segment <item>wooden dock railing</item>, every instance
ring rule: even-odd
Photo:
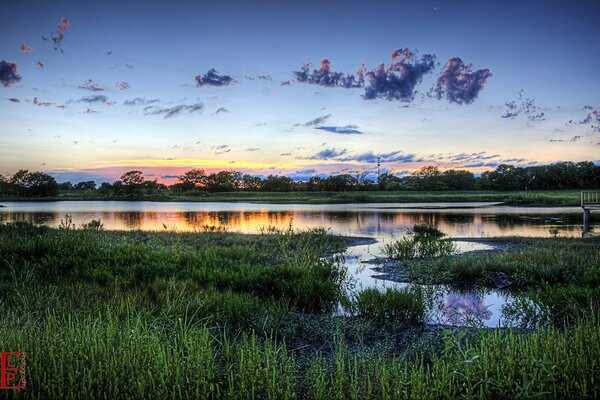
[[[600,191],[581,191],[581,207],[584,209],[600,209]]]
[[[590,232],[591,224],[591,210],[600,210],[600,191],[581,191],[581,205],[583,212],[583,234],[585,235]]]

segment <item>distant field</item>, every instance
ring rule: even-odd
[[[563,191],[507,192],[477,191],[435,192],[391,191],[322,192],[227,192],[198,195],[176,195],[171,193],[113,197],[109,196],[101,196],[93,192],[84,192],[70,191],[51,198],[21,199],[0,199],[8,201],[21,200],[125,200],[170,201],[189,201],[250,202],[279,203],[325,204],[332,203],[367,203],[418,202],[444,202],[487,201],[502,202],[512,205],[543,206],[549,205],[556,206],[576,206],[580,204],[580,191],[570,190]]]

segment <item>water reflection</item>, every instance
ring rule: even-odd
[[[285,228],[292,224],[296,228],[302,229],[318,227],[326,227],[335,233],[383,238],[402,234],[418,223],[434,224],[451,237],[471,237],[516,235],[523,236],[550,236],[549,228],[558,227],[560,236],[579,236],[581,228],[581,217],[579,208],[550,208],[536,209],[488,206],[471,207],[471,203],[464,203],[462,208],[447,208],[448,204],[428,204],[426,208],[410,208],[408,204],[321,205],[258,204],[228,203],[162,203],[140,202],[26,202],[22,203],[5,203],[6,208],[0,208],[0,222],[27,221],[57,227],[66,214],[71,215],[76,225],[100,218],[106,229],[127,230],[136,229],[153,231],[166,229],[180,231],[201,231],[207,226],[247,233],[256,233],[261,227],[272,226]]]

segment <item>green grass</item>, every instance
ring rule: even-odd
[[[572,284],[591,287],[600,285],[600,237],[588,238],[547,238],[543,239],[529,238],[493,238],[493,242],[507,246],[505,250],[491,252],[466,254],[458,256],[449,256],[423,261],[413,261],[409,263],[409,270],[414,279],[423,282],[442,283],[494,285],[493,273],[504,273],[513,280],[513,287],[539,287],[545,283],[556,285]]]
[[[354,304],[358,317],[332,317],[329,310],[344,297],[344,269],[327,257],[345,247],[345,240],[318,230],[303,232],[281,231],[252,235],[218,232],[187,234],[135,232],[105,232],[97,229],[75,230],[66,222],[63,229],[52,229],[23,224],[0,225],[0,341],[4,350],[27,352],[27,390],[20,392],[4,392],[5,397],[41,399],[221,398],[292,399],[504,398],[508,397],[597,398],[600,365],[600,320],[597,307],[584,305],[597,291],[584,293],[574,308],[585,311],[556,328],[552,324],[531,332],[503,330],[468,330],[429,328],[423,325],[424,299],[417,291],[363,291]],[[596,259],[592,248],[582,248],[588,254],[578,285],[595,283],[585,264]],[[564,242],[561,252],[566,259],[569,246],[579,242]]]
[[[63,192],[58,196],[50,198],[19,199],[9,198],[0,199],[7,201],[36,200],[48,201],[57,200],[137,200],[160,201],[225,202],[289,203],[308,204],[360,203],[429,202],[461,202],[472,201],[503,202],[513,205],[542,206],[576,206],[580,204],[580,191],[567,190],[557,191],[511,192],[477,191],[442,191],[438,192],[430,191],[425,192],[415,191],[361,191],[339,192],[227,192],[206,194],[201,196],[160,192],[156,194],[140,195],[134,198],[126,196],[118,197],[107,197],[91,192],[69,191]]]
[[[380,324],[388,322],[398,322],[396,321],[409,322],[415,324],[424,323],[425,313],[425,303],[422,292],[419,288],[400,290],[388,289],[384,292],[372,288],[361,291],[356,298],[356,309],[359,315]]]

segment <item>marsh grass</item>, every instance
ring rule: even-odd
[[[456,250],[456,246],[452,241],[443,239],[444,235],[439,229],[434,226],[428,225],[414,225],[412,231],[400,238],[384,243],[382,250],[386,256],[393,259],[406,260],[417,258],[424,258],[437,257],[454,253]]]
[[[540,287],[545,283],[553,285],[561,285],[572,284],[591,287],[600,285],[600,237],[588,238],[549,238],[545,239],[525,238],[498,238],[493,240],[499,244],[504,245],[507,249],[485,253],[474,253],[448,257],[442,257],[421,262],[417,260],[410,263],[409,270],[414,279],[421,282],[437,283],[478,284],[494,286],[493,274],[501,272],[509,276],[513,282],[513,287]]]
[[[426,307],[422,291],[419,287],[413,287],[404,290],[388,289],[384,292],[374,288],[364,290],[356,295],[355,305],[357,313],[362,317],[380,324],[384,324],[387,322],[407,322],[413,324],[420,324],[424,323]]]
[[[371,322],[361,316],[344,319],[343,329],[336,329],[329,311],[342,294],[343,268],[326,257],[341,250],[343,240],[319,231],[246,235],[218,232],[191,234],[104,231],[85,229],[49,229],[26,224],[0,225],[0,342],[5,349],[27,351],[27,390],[4,394],[10,398],[57,399],[252,398],[256,399],[467,398],[597,398],[600,367],[600,321],[596,307],[558,327],[546,326],[529,333],[507,330],[471,331],[445,330],[407,357],[400,351],[376,350],[368,345],[368,335],[361,346],[349,342],[350,333]],[[407,292],[365,293],[362,302],[363,316],[373,315],[373,327],[364,332],[410,331],[410,325],[379,324],[379,320],[421,320],[422,298]],[[301,333],[320,330],[324,343],[308,346]],[[587,283],[597,282],[595,273],[580,274]],[[289,326],[295,316],[298,320],[294,337]]]

